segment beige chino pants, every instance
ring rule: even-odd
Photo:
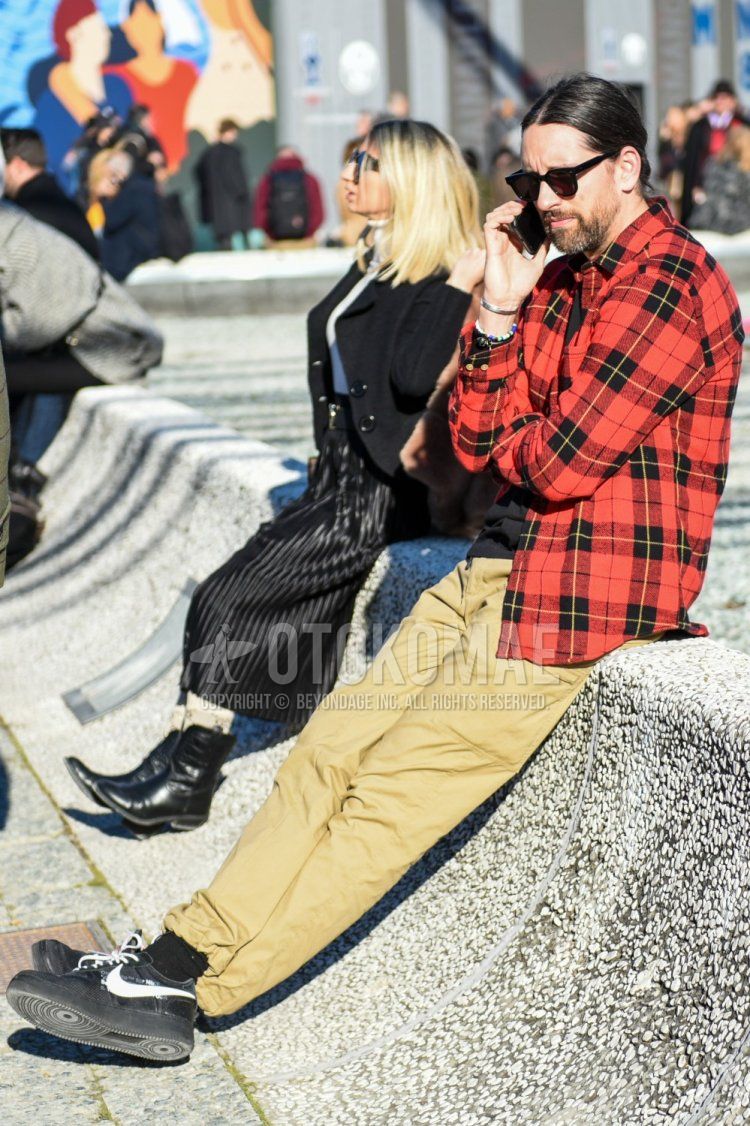
[[[373,906],[422,854],[514,775],[547,737],[576,696],[596,662],[576,666],[552,667],[495,658],[501,606],[511,562],[478,558],[460,565],[438,584],[424,593],[376,658],[363,682],[335,689],[316,710],[277,775],[270,796],[248,825],[209,887],[167,915],[164,925],[206,955],[210,967],[198,983],[198,1003],[209,1016],[231,1013],[289,976]]]

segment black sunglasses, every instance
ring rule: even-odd
[[[542,182],[546,182],[554,193],[561,198],[572,198],[578,190],[578,176],[607,159],[611,158],[619,153],[620,149],[609,151],[594,157],[572,168],[555,168],[542,175],[532,171],[521,170],[506,177],[506,183],[512,187],[519,199],[528,202],[537,202]]]
[[[363,150],[356,150],[353,151],[346,164],[352,163],[355,165],[352,178],[355,185],[359,183],[361,173],[368,170],[377,172],[379,169],[379,160]]]

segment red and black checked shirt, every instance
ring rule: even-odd
[[[510,343],[481,352],[471,324],[462,332],[460,365],[449,408],[454,448],[461,463],[476,473],[490,465],[504,487],[521,486],[531,499],[502,607],[498,657],[522,657],[540,664],[566,664],[596,659],[631,639],[675,628],[705,636],[707,627],[689,621],[688,610],[702,587],[716,507],[726,480],[731,415],[740,371],[743,334],[736,296],[724,271],[672,216],[663,200],[651,200],[647,210],[595,262],[578,255],[549,263],[521,312],[517,334]],[[576,287],[580,283],[585,320],[565,350],[563,341]]]

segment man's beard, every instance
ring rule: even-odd
[[[616,205],[602,204],[587,220],[578,215],[572,215],[548,213],[543,216],[544,225],[548,235],[554,246],[564,254],[589,253],[603,248],[616,213]],[[571,226],[555,231],[550,229],[551,219],[558,219],[572,217],[575,221]]]

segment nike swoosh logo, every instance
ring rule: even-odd
[[[152,986],[139,984],[122,979],[121,972],[123,966],[119,965],[110,971],[105,980],[105,985],[108,991],[114,995],[125,998],[172,996],[182,997],[194,1001],[196,996],[191,992],[166,986],[156,985]]]

